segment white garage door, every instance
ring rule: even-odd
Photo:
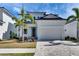
[[[58,39],[62,39],[62,29],[63,31],[62,26],[41,26],[43,27],[38,27],[37,30],[38,40],[49,40],[52,39],[50,40]]]

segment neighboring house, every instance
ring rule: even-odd
[[[12,15],[8,10],[3,7],[0,7],[0,37],[1,41],[3,39],[10,39],[10,32],[15,32],[14,20],[13,22],[12,17]]]
[[[30,38],[30,37],[34,37],[38,39],[39,40],[53,40],[60,39],[61,40],[65,38],[64,33],[64,26],[66,22],[66,20],[62,18],[57,15],[53,14],[47,14],[44,12],[27,12],[32,15],[35,19],[36,24],[33,24],[29,23],[28,25],[29,27],[24,29],[24,36]],[[22,35],[22,28],[20,32]],[[23,35],[19,36],[22,37],[22,36]]]
[[[66,36],[77,38],[75,39],[79,38],[79,22],[75,20],[72,20],[72,21],[66,24],[64,28],[65,30],[65,37],[68,37]]]

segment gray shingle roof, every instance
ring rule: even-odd
[[[0,10],[4,11],[6,13],[11,17],[13,16],[13,14],[5,8],[4,7],[0,7]]]
[[[60,17],[56,14],[46,14],[45,16],[40,18],[41,19],[36,19],[39,20],[65,20],[65,19]]]

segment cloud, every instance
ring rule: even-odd
[[[73,3],[69,3],[71,4],[66,4],[65,13],[61,14],[62,16],[62,17],[66,18],[71,15],[74,15],[76,13],[71,9],[75,8],[79,8],[79,4],[75,3],[77,4]],[[64,6],[65,6],[65,5],[64,4]],[[64,9],[63,8],[63,10],[64,10]],[[61,13],[62,13],[62,12],[61,11]]]
[[[14,7],[14,9],[13,10],[19,13],[20,12],[20,8]]]
[[[3,3],[1,4],[0,5],[0,6],[4,7],[11,11],[15,16],[19,16],[17,15],[20,11],[20,7],[21,8],[23,4],[25,11],[43,11],[49,13],[57,14],[62,17],[64,18],[68,18],[67,17],[74,14],[74,11],[71,9],[77,7],[79,8],[79,3],[22,3],[24,4],[16,3],[18,4],[14,3],[16,4],[9,3],[11,4],[7,3],[4,4],[5,3]]]

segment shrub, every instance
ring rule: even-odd
[[[0,41],[2,41],[1,38]]]
[[[10,32],[10,38],[12,39],[16,38],[15,39],[17,38],[17,34],[11,31]]]
[[[75,37],[70,37],[70,40],[75,42],[79,42],[78,41]]]
[[[76,38],[74,37],[70,37],[71,40],[76,40]]]
[[[74,37],[67,36],[66,38],[65,36],[65,40],[76,42],[78,42],[78,40]]]
[[[70,38],[70,36],[68,36],[64,38],[66,39],[64,40],[69,40]]]

